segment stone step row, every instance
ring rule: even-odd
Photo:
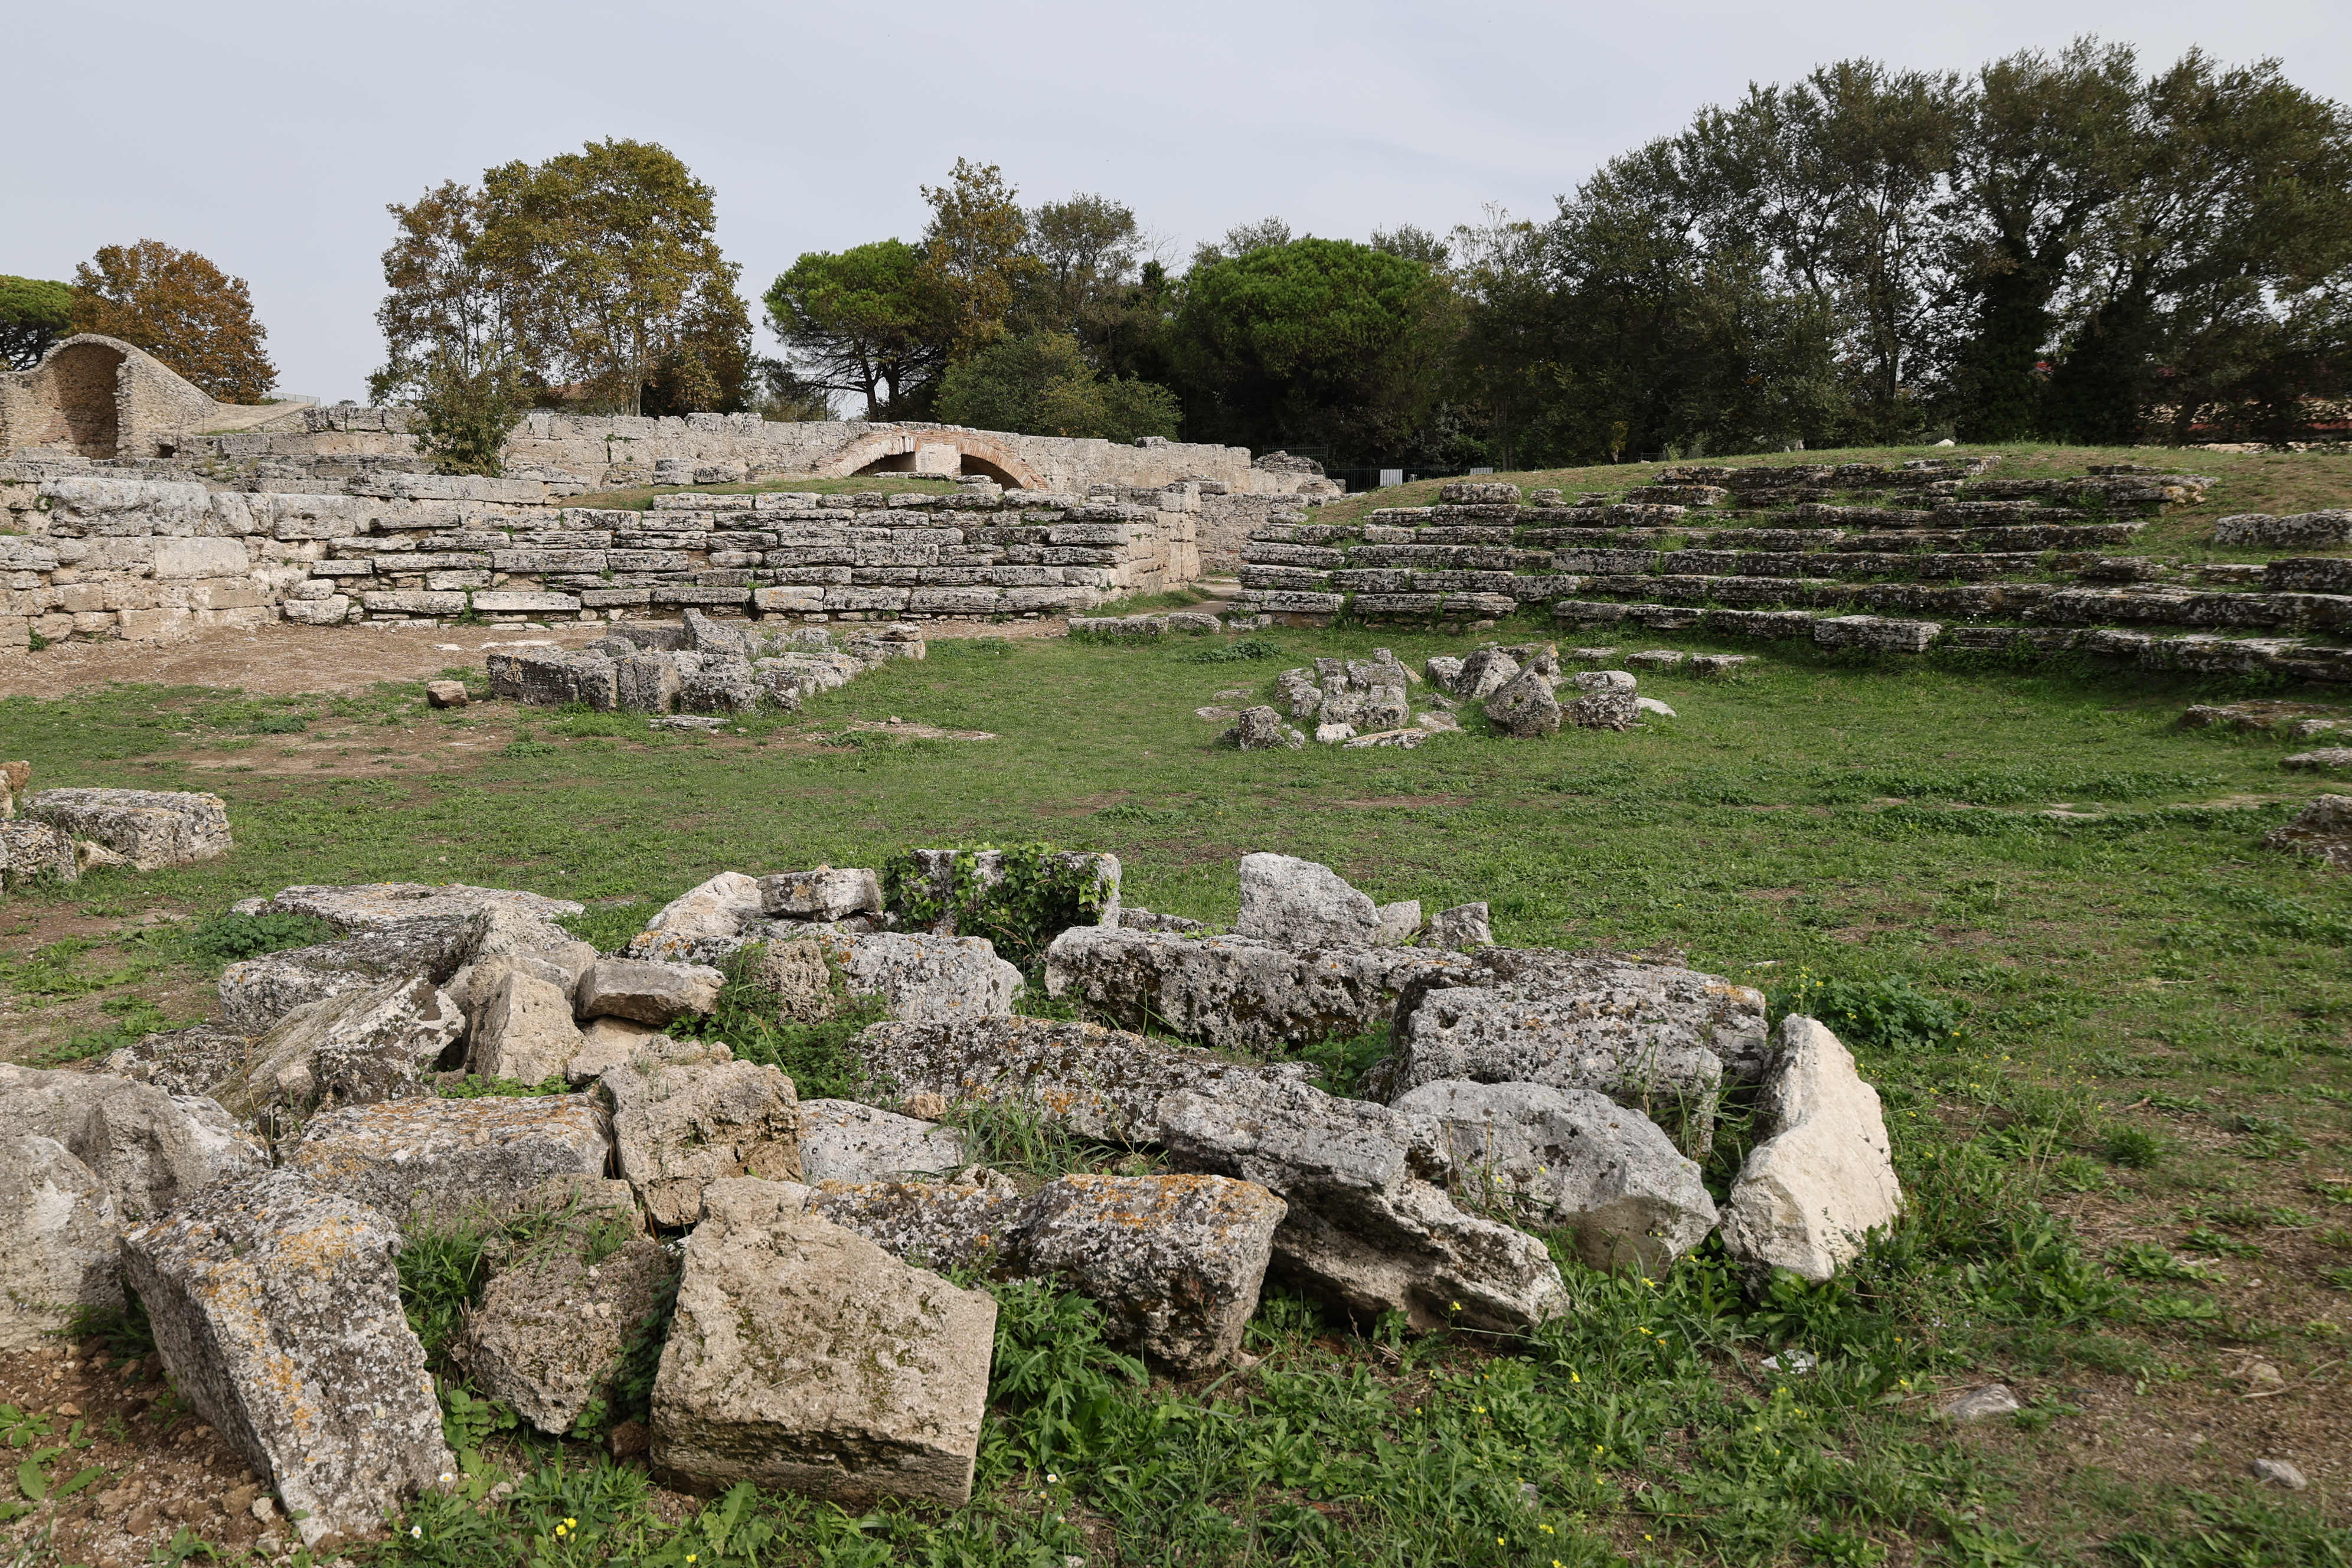
[[[876,586],[805,584],[745,585],[672,584],[644,587],[608,587],[563,592],[545,590],[395,590],[331,595],[313,600],[289,600],[282,606],[286,618],[305,624],[331,625],[356,618],[383,621],[452,619],[468,616],[522,617],[578,615],[585,611],[699,609],[765,615],[933,616],[974,618],[1063,614],[1094,608],[1114,595],[1115,591],[1086,586]]]
[[[1862,532],[1838,529],[1675,527],[1663,528],[1512,528],[1505,525],[1396,527],[1371,523],[1276,525],[1258,529],[1249,536],[1252,542],[1330,547],[1360,542],[1388,545],[1466,545],[1551,548],[1633,548],[1681,542],[1697,548],[1906,552],[2026,552],[2095,550],[2127,543],[2147,526],[2143,521],[2072,525],[2024,525],[1958,530]]]

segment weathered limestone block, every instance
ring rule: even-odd
[[[567,1432],[594,1400],[604,1397],[629,1346],[678,1271],[667,1249],[652,1240],[635,1239],[593,1266],[568,1248],[534,1249],[494,1278],[466,1318],[462,1352],[466,1371],[483,1396],[509,1404],[537,1429],[554,1436]]]
[[[2281,761],[2281,766],[2291,771],[2330,773],[2352,769],[2352,747],[2324,747],[2287,756]]]
[[[302,1005],[279,1021],[257,1041],[247,1060],[210,1092],[232,1114],[248,1120],[275,1106],[301,1110],[330,1102],[368,1104],[431,1092],[426,1079],[455,1049],[465,1029],[465,1016],[451,999],[426,979],[394,979]]]
[[[2352,870],[2352,796],[2327,795],[2315,798],[2291,821],[2263,837],[2266,847],[2317,857],[2337,870]]]
[[[569,994],[559,984],[518,968],[508,968],[469,1030],[471,1070],[483,1077],[535,1084],[565,1071],[585,1042],[574,1021]]]
[[[878,1181],[859,1183],[831,1181],[809,1192],[808,1211],[864,1237],[905,1262],[939,1271],[976,1267],[1008,1272],[1026,1211],[1025,1201],[1009,1177],[976,1165],[940,1182]]]
[[[1381,946],[1396,946],[1411,942],[1420,932],[1423,926],[1422,907],[1419,900],[1403,900],[1378,906],[1376,911],[1379,928],[1375,944]]]
[[[1639,700],[1630,689],[1606,689],[1585,692],[1561,710],[1562,721],[1573,727],[1623,731],[1631,728],[1638,720],[1641,711]]]
[[[233,1074],[249,1056],[255,1040],[242,1030],[214,1025],[198,1025],[184,1030],[153,1033],[109,1055],[100,1066],[103,1073],[152,1085],[173,1095],[200,1095]]]
[[[226,1025],[258,1035],[303,1005],[403,978],[422,977],[437,984],[453,978],[472,939],[465,921],[442,918],[416,920],[362,931],[337,942],[275,952],[229,964],[217,984]]]
[[[258,1142],[213,1100],[100,1072],[46,1071],[0,1062],[0,1132],[51,1137],[63,1144],[107,1185],[119,1217],[130,1224],[162,1213],[212,1184],[268,1167],[269,1156]]]
[[[1210,1089],[1229,1081],[1287,1081],[1304,1079],[1314,1070],[1306,1063],[1242,1064],[1192,1047],[1166,1045],[1102,1026],[1005,1017],[955,1024],[879,1023],[862,1030],[849,1047],[874,1079],[904,1098],[935,1095],[950,1105],[969,1102],[1018,1105],[1082,1136],[1107,1142],[1147,1143],[1159,1141],[1157,1112],[1161,1098],[1181,1088]]]
[[[761,900],[759,881],[740,872],[721,872],[667,903],[628,944],[628,956],[635,959],[688,964],[712,965],[751,940],[761,928]]]
[[[1566,1288],[1542,1244],[1530,1235],[1456,1209],[1442,1185],[1451,1170],[1444,1138],[1435,1121],[1363,1101],[1339,1100],[1298,1082],[1234,1083],[1206,1092],[1185,1090],[1169,1096],[1157,1112],[1171,1158],[1180,1170],[1225,1175],[1255,1183],[1283,1198],[1289,1207],[1272,1246],[1275,1269],[1360,1320],[1399,1310],[1419,1329],[1455,1323],[1493,1330],[1523,1329],[1567,1310]]]
[[[1261,1052],[1369,1031],[1391,1018],[1403,988],[1417,975],[1451,967],[1475,973],[1473,960],[1424,948],[1330,949],[1303,952],[1240,936],[1195,938],[1170,932],[1081,926],[1064,931],[1047,949],[1045,975],[1048,995],[1074,997],[1087,1013],[1128,1028],[1161,1027],[1221,1048]]]
[[[1463,658],[1445,689],[1463,701],[1483,701],[1502,690],[1523,673],[1517,659],[1498,647],[1489,646],[1479,648]]]
[[[1071,1173],[1046,1184],[1025,1204],[1017,1245],[1018,1266],[1025,1275],[1051,1277],[1106,1305],[1116,1337],[1187,1373],[1225,1363],[1240,1349],[1287,1205],[1255,1183],[1200,1175],[1131,1177]]]
[[[779,872],[758,879],[756,889],[761,907],[768,916],[797,920],[834,921],[859,914],[880,914],[883,905],[879,877],[872,869],[819,867],[813,870]]]
[[[996,957],[992,944],[985,938],[885,932],[864,934],[820,931],[786,947],[810,942],[820,944],[853,994],[880,996],[893,1019],[942,1022],[1006,1016],[1025,982],[1018,968]]]
[[[329,921],[349,931],[373,931],[422,919],[471,921],[486,905],[503,904],[520,914],[549,921],[584,912],[583,904],[517,890],[450,884],[380,883],[344,886],[300,885],[284,888],[268,900],[237,906],[241,913],[305,913]]]
[[[1485,700],[1484,709],[1490,721],[1504,733],[1520,738],[1540,738],[1557,734],[1562,721],[1562,710],[1550,681],[1536,669],[1524,670]]]
[[[1532,1084],[1486,1084],[1445,1079],[1423,1085],[1396,1100],[1393,1110],[1435,1119],[1444,1130],[1459,1187],[1508,1205],[1525,1225],[1572,1229],[1579,1256],[1591,1267],[1653,1268],[1665,1264],[1698,1245],[1714,1227],[1717,1214],[1696,1163],[1682,1156],[1655,1123],[1595,1092]]]
[[[79,871],[72,838],[49,824],[19,818],[0,820],[0,886],[12,890],[50,882],[69,884],[79,881]]]
[[[1234,726],[1223,737],[1225,743],[1242,750],[1297,749],[1307,742],[1303,732],[1284,723],[1279,710],[1262,705],[1242,710]]]
[[[1909,653],[1924,653],[1943,629],[1937,622],[1892,619],[1871,616],[1858,615],[1818,619],[1813,627],[1813,641],[1826,647],[1843,647],[1874,651]]]
[[[2352,510],[2336,509],[2286,516],[2262,514],[2239,514],[2216,520],[2213,539],[2216,544],[2273,546],[2332,546],[2352,542]]]
[[[1488,906],[1484,900],[1444,909],[1433,916],[1422,942],[1427,948],[1458,951],[1470,951],[1493,944]]]
[[[717,969],[706,966],[623,959],[599,959],[582,974],[573,996],[575,1014],[583,1019],[613,1016],[661,1028],[680,1016],[709,1013],[716,1005],[726,977]]]
[[[465,1099],[417,1098],[326,1110],[310,1120],[281,1162],[327,1190],[347,1194],[404,1225],[419,1215],[446,1219],[477,1214],[503,1215],[531,1205],[554,1183],[601,1184],[613,1147],[608,1116],[593,1095]]]
[[[1284,855],[1253,852],[1240,861],[1240,911],[1236,925],[1237,934],[1298,951],[1376,946],[1380,933],[1380,920],[1374,901],[1325,866]]]
[[[116,1244],[119,1231],[116,1205],[105,1182],[56,1138],[16,1127],[13,1121],[0,1125],[0,1352],[37,1352],[69,1328],[77,1309],[119,1310],[125,1304]]]
[[[887,1497],[957,1508],[969,1500],[992,1351],[995,1303],[984,1291],[958,1289],[935,1274],[900,1263],[869,1241],[803,1211],[794,1192],[764,1183],[726,1182],[712,1192],[705,1216],[688,1243],[677,1308],[654,1389],[651,1459],[656,1474],[670,1485],[713,1492],[742,1479],[860,1509]]]
[[[614,1134],[619,1168],[656,1225],[675,1228],[694,1224],[707,1185],[740,1175],[796,1184],[802,1177],[798,1110],[793,1080],[773,1068],[740,1061],[667,1062],[632,1060],[608,1070],[600,1080],[614,1104]]]
[[[1471,955],[1471,966],[1437,973],[1412,986],[1399,1005],[1388,1081],[1394,1094],[1441,1079],[1539,1084],[1595,1090],[1648,1115],[1679,1113],[1685,1152],[1698,1155],[1709,1145],[1714,1106],[1727,1068],[1737,1078],[1753,1079],[1765,1060],[1765,1007],[1761,993],[1697,971],[1620,959],[1538,950],[1485,948]]]
[[[381,1530],[384,1512],[455,1471],[421,1345],[404,1317],[394,1258],[402,1238],[383,1215],[350,1197],[325,1192],[299,1173],[278,1170],[214,1186],[164,1219],[127,1232],[121,1243],[124,1274],[147,1308],[157,1344],[179,1394],[273,1486],[307,1544],[333,1534],[362,1539]]]
[[[34,795],[20,807],[26,817],[49,823],[74,838],[93,840],[128,860],[139,871],[224,856],[233,847],[225,801],[211,794],[121,789],[69,788],[47,790]]]
[[[1786,1268],[1807,1280],[1825,1280],[1861,1252],[1868,1233],[1892,1224],[1903,1201],[1877,1093],[1857,1072],[1851,1055],[1832,1032],[1814,1019],[1792,1015],[1784,1019],[1774,1040],[1775,1058],[1759,1099],[1759,1121],[1769,1135],[1751,1151],[1731,1189],[1722,1220],[1724,1245],[1732,1256],[1760,1268]]]
[[[952,1129],[849,1100],[822,1099],[801,1101],[799,1139],[804,1183],[814,1185],[828,1182],[864,1183],[948,1174],[971,1163],[962,1136]]]

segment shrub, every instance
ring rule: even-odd
[[[334,941],[340,932],[331,923],[310,916],[275,912],[255,915],[226,913],[202,920],[190,928],[186,938],[191,959],[215,972],[228,964],[274,952]]]
[[[883,869],[886,906],[903,924],[926,930],[951,919],[959,935],[988,937],[1001,957],[1027,971],[1036,968],[1053,938],[1070,926],[1095,923],[1108,896],[1092,853],[1064,851],[1046,842],[1001,847],[985,845],[951,850],[945,871],[917,858],[938,851],[913,851],[892,858]]]
[[[1948,1039],[1958,1032],[1958,1011],[1949,1000],[1921,991],[1901,977],[1853,981],[1822,979],[1804,973],[1794,986],[1769,997],[1773,1015],[1799,1014],[1814,1017],[1836,1033],[1844,1043],[1894,1049],[1924,1047]]]

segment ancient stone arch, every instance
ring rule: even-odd
[[[76,334],[54,345],[37,366],[26,372],[0,374],[0,448],[60,448],[90,458],[169,456],[184,433],[205,427],[226,409],[152,356],[125,342],[98,334]],[[256,408],[244,417],[270,416],[276,411]]]
[[[110,458],[117,456],[120,429],[118,375],[127,355],[104,341],[84,340],[64,344],[46,363],[55,411],[46,444],[68,446],[84,457]]]
[[[1007,443],[987,433],[955,427],[920,429],[880,429],[854,439],[824,459],[816,471],[823,477],[841,477],[858,474],[898,473],[947,478],[985,476],[1008,488],[1047,489],[1046,479],[1012,450]]]

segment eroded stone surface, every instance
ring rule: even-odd
[[[420,1098],[327,1110],[310,1119],[282,1157],[282,1166],[300,1172],[327,1190],[348,1194],[404,1225],[416,1218],[503,1215],[531,1205],[556,1182],[601,1183],[613,1148],[609,1119],[593,1095],[462,1099]]]
[[[488,1000],[473,1016],[470,1053],[471,1070],[483,1077],[535,1084],[563,1073],[586,1042],[573,1020],[570,994],[557,984],[517,965],[506,968]]]
[[[121,1220],[130,1224],[162,1214],[217,1182],[268,1168],[269,1157],[260,1143],[215,1100],[193,1095],[166,1093],[163,1089],[110,1074],[42,1070],[0,1062],[0,1134],[48,1136],[61,1142],[105,1184]]]
[[[96,841],[142,871],[216,858],[233,848],[226,804],[218,795],[200,793],[103,788],[64,788],[43,791],[19,805],[25,816],[51,824],[73,838]]]
[[[812,1185],[835,1181],[859,1183],[947,1174],[969,1165],[963,1137],[952,1129],[850,1100],[823,1099],[799,1101],[803,1181]]]
[[[439,1409],[422,1349],[403,1311],[394,1261],[400,1235],[380,1213],[349,1196],[326,1192],[297,1172],[279,1170],[215,1185],[163,1219],[126,1232],[121,1243],[125,1276],[145,1303],[157,1344],[179,1394],[272,1484],[308,1544],[331,1534],[364,1539],[381,1530],[385,1512],[457,1468],[443,1438]]]
[[[249,1119],[273,1105],[302,1109],[327,1102],[371,1103],[430,1092],[426,1079],[453,1051],[465,1028],[465,1017],[450,998],[425,979],[400,979],[337,994],[299,1006],[257,1040],[248,1059],[212,1093],[233,1114]]]
[[[763,928],[761,884],[743,873],[729,871],[718,874],[670,902],[630,942],[627,952],[630,958],[683,964],[711,965],[741,946]]]
[[[796,1194],[771,1183],[719,1183],[687,1247],[677,1310],[653,1394],[651,1462],[658,1478],[688,1489],[715,1492],[742,1479],[860,1509],[886,1497],[956,1507],[969,1500],[992,1356],[996,1304],[984,1291],[958,1289],[934,1273],[904,1265],[870,1242],[800,1208]]]
[[[979,1267],[1007,1272],[1026,1212],[1024,1199],[1009,1178],[982,1167],[971,1167],[945,1181],[830,1182],[811,1191],[807,1202],[810,1211],[869,1240],[902,1261],[940,1271]]]
[[[574,901],[513,890],[450,884],[383,883],[344,886],[300,885],[283,889],[251,912],[284,912],[313,915],[351,931],[377,929],[420,919],[453,919],[468,921],[487,904],[504,904],[522,914],[548,921],[583,912],[585,907]]]
[[[1281,854],[1254,853],[1244,856],[1240,863],[1240,911],[1235,929],[1239,935],[1297,950],[1372,947],[1380,935],[1380,920],[1372,899],[1350,886],[1328,867]]]
[[[438,985],[454,978],[475,938],[469,921],[454,917],[430,917],[368,928],[340,941],[269,953],[227,965],[217,985],[226,1026],[258,1036],[304,1004],[418,975]]]
[[[713,1182],[746,1176],[796,1183],[802,1178],[796,1096],[792,1079],[772,1067],[734,1060],[657,1065],[634,1060],[607,1071],[600,1080],[614,1104],[614,1132],[620,1170],[656,1224],[674,1228],[695,1224],[704,1189]]]
[[[1877,1092],[1860,1078],[1850,1054],[1831,1030],[1814,1019],[1793,1015],[1784,1020],[1774,1039],[1774,1061],[1758,1100],[1759,1125],[1769,1134],[1751,1151],[1731,1190],[1723,1215],[1723,1242],[1732,1256],[1761,1267],[1787,1268],[1807,1279],[1824,1280],[1861,1251],[1868,1233],[1893,1222],[1902,1200]]]
[[[466,1370],[481,1395],[508,1404],[541,1432],[559,1436],[569,1430],[594,1400],[604,1397],[625,1352],[678,1271],[667,1247],[638,1238],[592,1266],[577,1249],[558,1246],[534,1250],[497,1274],[465,1319],[463,1357]]]
[[[124,1302],[117,1246],[118,1226],[116,1208],[105,1183],[58,1139],[35,1132],[0,1129],[0,1352],[28,1352],[41,1349],[68,1329],[78,1308],[120,1310]]]
[[[660,1028],[681,1016],[709,1013],[716,1005],[726,978],[720,971],[707,966],[607,958],[598,960],[582,975],[573,995],[574,1013],[583,1019],[614,1016]]]
[[[2352,795],[2324,795],[2312,801],[2290,822],[2266,835],[2263,842],[2270,848],[2315,857],[2337,870],[2352,870]]]
[[[1024,982],[1018,968],[996,957],[992,944],[985,938],[887,932],[864,935],[818,930],[801,941],[819,943],[852,994],[878,996],[893,1018],[912,1021],[950,1021],[1007,1016]]]

